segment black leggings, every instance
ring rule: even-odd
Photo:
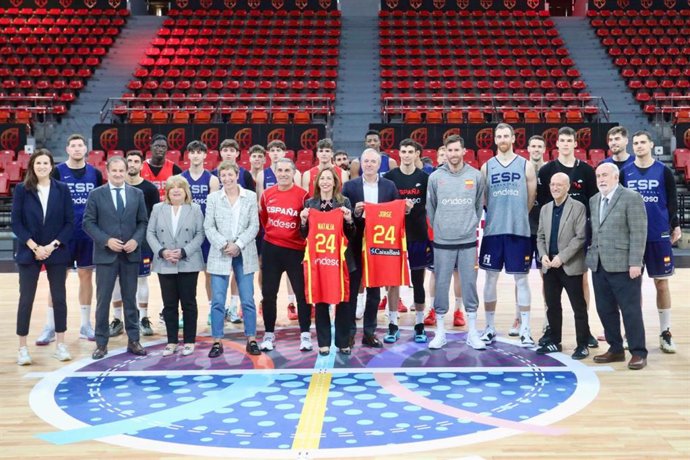
[[[263,317],[266,332],[274,332],[277,315],[277,296],[282,273],[286,272],[296,297],[300,332],[309,332],[311,324],[311,308],[306,304],[303,265],[304,251],[286,248],[264,241],[262,251],[262,275]]]
[[[424,285],[425,269],[423,268],[421,269],[411,270],[411,280],[413,288],[413,298],[415,304],[425,304],[426,297]]]

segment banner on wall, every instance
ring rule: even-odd
[[[135,149],[145,152],[150,149],[151,137],[156,134],[166,135],[170,149],[183,151],[190,141],[199,140],[205,143],[210,150],[217,150],[220,143],[226,139],[235,139],[239,144],[241,149],[248,149],[251,145],[258,144],[265,146],[272,140],[282,140],[290,150],[310,149],[315,151],[317,141],[325,136],[325,126],[321,124],[276,125],[270,124],[258,125],[211,124],[205,125],[201,124],[177,125],[173,124],[153,125],[131,124],[97,124],[92,129],[93,146],[94,150],[121,150],[125,151]]]
[[[690,149],[690,123],[682,123],[676,125],[675,128],[676,148],[685,148]]]
[[[690,3],[686,0],[589,0],[589,9],[594,11],[601,10],[650,10],[680,10],[690,8]]]
[[[103,9],[127,9],[127,0],[0,0],[0,7],[5,8],[44,8],[48,9],[53,8],[64,9],[68,8],[77,9],[85,8],[90,9],[96,8]]]
[[[475,11],[481,11],[492,10],[497,11],[506,10],[510,11],[515,10],[519,11],[532,10],[540,11],[545,9],[545,0],[381,0],[381,11],[391,11],[395,10],[402,11],[454,11],[462,10]]]
[[[225,9],[242,10],[260,10],[264,11],[271,10],[324,10],[328,11],[333,10],[337,10],[337,0],[173,0],[169,3],[172,9],[189,9],[193,10],[204,9],[210,9],[221,10]]]
[[[0,124],[0,150],[11,150],[16,152],[24,149],[27,140],[26,125],[20,124]]]
[[[442,145],[446,137],[456,134],[462,136],[466,148],[475,149],[494,149],[494,129],[497,124],[467,124],[463,125],[435,124],[418,125],[414,124],[370,124],[368,129],[379,130],[382,150],[398,149],[400,143],[403,139],[410,138],[421,144],[423,148],[435,149]],[[555,149],[560,125],[548,124],[512,124],[516,137],[514,148],[519,149],[526,149],[529,138],[534,135],[541,135],[545,138],[547,150]],[[618,123],[597,123],[595,124],[569,124],[576,132],[577,148],[589,149],[598,148],[607,149],[606,133]]]

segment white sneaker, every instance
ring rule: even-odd
[[[195,348],[195,344],[191,344],[187,343],[189,344],[184,344],[182,352],[182,356],[188,356],[194,353]]]
[[[483,332],[480,338],[486,345],[491,344],[496,341],[495,340],[497,334],[494,328],[489,326],[487,326]]]
[[[676,353],[676,348],[674,343],[672,339],[672,335],[670,331],[671,330],[667,330],[662,332],[659,339],[660,341],[660,348],[662,352],[670,354]]]
[[[90,324],[85,326],[81,326],[79,334],[81,339],[86,339],[90,341],[95,341],[95,333],[93,328]]]
[[[70,361],[72,358],[65,344],[63,343],[58,343],[56,347],[56,351],[53,355],[54,358],[61,362]]]
[[[477,331],[475,330],[471,330],[467,333],[466,340],[466,344],[472,348],[476,350],[486,350],[486,345],[481,339]]]
[[[531,336],[530,330],[527,327],[520,332],[520,346],[523,347],[528,348],[533,347],[535,346],[535,342]]]
[[[25,346],[19,348],[18,353],[17,364],[21,366],[28,365],[32,364],[32,360],[30,354],[29,356],[28,348]]]
[[[362,319],[364,314],[366,304],[365,303],[365,298],[363,295],[361,298],[358,296],[356,308],[356,314],[355,312],[356,319]]]
[[[428,344],[428,348],[431,349],[439,349],[446,345],[447,341],[445,332],[440,333],[436,332],[435,336]]]
[[[171,356],[176,353],[178,346],[177,344],[167,344],[164,349],[162,355],[162,356],[166,357]]]
[[[55,329],[48,326],[45,326],[43,330],[35,342],[37,346],[44,346],[56,340],[56,336]]]
[[[274,344],[275,340],[275,336],[274,333],[265,333],[263,339],[263,340],[260,345],[260,349],[263,351],[270,351],[274,350],[275,346]]]
[[[515,318],[514,322],[509,330],[509,336],[511,337],[515,337],[519,336],[519,331],[521,326],[521,322],[520,318]]]
[[[300,351],[312,351],[313,348],[311,336],[310,332],[304,332],[300,334]]]

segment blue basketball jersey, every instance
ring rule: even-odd
[[[527,160],[517,155],[508,165],[502,165],[496,157],[492,157],[486,164],[487,196],[486,224],[484,235],[513,235],[529,237],[530,231],[528,213],[527,179],[525,171]]]
[[[667,204],[666,187],[664,173],[666,166],[662,163],[656,160],[649,168],[641,168],[634,164],[629,165],[624,168],[621,173],[623,186],[636,191],[642,195],[646,207],[648,226],[647,241],[651,242],[669,240],[670,236],[670,218]]]
[[[608,157],[603,160],[602,159],[602,163],[613,163],[621,170],[629,165],[634,163],[634,159],[635,159],[634,155],[629,155],[627,159],[625,161],[621,162],[615,161],[612,156]]]
[[[195,180],[192,178],[188,169],[181,174],[188,182],[190,186],[192,197],[192,201],[200,206],[203,214],[205,215],[208,194],[210,193],[210,186],[211,172],[204,170],[199,179]]]
[[[74,172],[66,163],[60,163],[56,168],[60,175],[60,181],[66,183],[70,190],[74,212],[74,228],[73,239],[90,239],[90,237],[86,234],[82,228],[83,218],[89,193],[101,184],[97,183],[98,178],[96,168],[88,164],[86,166],[85,174],[80,178],[75,177]]]
[[[269,167],[264,170],[264,180],[263,189],[265,190],[272,186],[276,185],[277,183],[277,179],[273,170]]]

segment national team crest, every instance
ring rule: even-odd
[[[255,9],[259,7],[260,5],[260,0],[248,0],[247,3],[250,8]]]
[[[386,4],[388,8],[392,10],[397,8],[399,4],[399,0],[386,0]]]
[[[119,141],[119,133],[117,128],[110,128],[101,133],[100,138],[100,142],[102,149],[107,151],[116,149]]]
[[[214,150],[218,149],[219,141],[219,132],[218,128],[211,128],[206,130],[201,134],[200,139],[204,144],[206,144],[209,149]]]
[[[493,0],[480,0],[480,4],[485,10],[489,10],[493,5]]]
[[[183,151],[186,145],[186,137],[184,128],[177,128],[170,131],[167,137],[168,141],[168,144],[171,149]]]
[[[418,10],[422,5],[422,0],[410,0],[409,4],[413,9]]]
[[[446,0],[434,0],[433,3],[435,8],[439,10],[440,10],[444,9],[446,4]]]
[[[185,9],[188,5],[188,0],[177,0],[177,7],[180,9]]]
[[[202,8],[206,9],[210,9],[212,7],[213,1],[214,0],[200,0],[200,4]]]
[[[280,140],[284,142],[286,138],[285,133],[285,129],[283,128],[277,128],[279,129],[274,129],[270,131],[267,137],[267,143],[269,143],[274,140]]]
[[[473,179],[466,179],[464,182],[465,189],[472,190],[474,187],[475,183]]]
[[[576,143],[579,148],[588,149],[591,147],[591,139],[592,137],[591,128],[582,128],[576,131]]]
[[[137,131],[133,138],[133,142],[136,148],[144,152],[149,151],[150,147],[152,135],[152,130],[149,128],[145,128]]]
[[[0,147],[5,150],[18,150],[20,141],[19,128],[10,128],[4,130],[0,135]]]
[[[232,9],[235,8],[236,4],[236,0],[224,0],[224,4],[226,8]]]
[[[459,9],[460,8],[462,10],[466,10],[469,6],[469,0],[456,0],[456,3]]]
[[[690,129],[687,129],[684,134],[683,137],[684,143],[686,148],[690,148]]]
[[[91,9],[96,5],[97,1],[98,0],[84,0],[84,4],[87,8]]]
[[[447,130],[446,130],[443,135],[442,138],[444,143],[444,145],[447,138],[452,135],[461,135],[461,133],[460,128],[451,128]]]
[[[381,149],[386,150],[394,148],[396,140],[395,136],[395,132],[393,128],[385,128],[379,131],[379,135],[381,142]]]
[[[504,0],[503,4],[506,9],[511,10],[516,7],[516,0]]]
[[[274,9],[279,10],[283,8],[284,6],[284,0],[272,0],[272,2],[271,3],[274,8]]]
[[[109,5],[113,8],[115,9],[119,8],[121,4],[121,0],[108,0]]]
[[[322,9],[327,10],[331,7],[331,0],[319,0],[319,5],[320,5]]]
[[[665,4],[666,8],[671,9],[675,8],[676,4],[676,0],[664,0],[664,6]]]
[[[493,128],[485,128],[478,131],[475,137],[475,142],[478,148],[487,149],[492,148],[493,144]]]
[[[539,5],[539,0],[527,0],[527,5],[532,9],[536,9]]]

